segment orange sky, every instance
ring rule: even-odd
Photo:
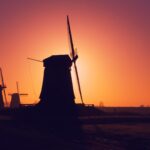
[[[31,103],[39,101],[39,96],[42,84],[43,74],[43,68],[42,63],[29,61],[25,58],[30,57],[42,60],[47,57],[53,54],[68,54],[69,52],[68,36],[66,24],[66,15],[69,14],[75,47],[77,47],[79,58],[77,62],[81,83],[82,90],[85,103],[93,103],[97,105],[102,100],[105,106],[138,106],[142,104],[146,105],[150,105],[150,34],[149,25],[150,27],[150,0],[94,0],[24,0],[0,0],[0,17],[1,21],[0,28],[0,66],[2,67],[7,88],[7,94],[16,91],[16,87],[15,83],[17,80],[20,84],[20,91],[30,94],[26,97],[22,97],[22,103]],[[74,84],[74,88],[76,96],[76,102],[80,102],[75,80],[74,79],[73,68],[72,73]]]

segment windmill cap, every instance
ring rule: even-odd
[[[55,68],[60,67],[67,68],[71,67],[72,63],[71,59],[70,59],[69,55],[53,55],[43,60],[44,64],[44,67],[51,67]]]

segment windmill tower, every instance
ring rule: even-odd
[[[20,93],[19,90],[19,84],[20,83],[16,82],[17,92],[15,93],[9,94],[11,97],[10,107],[13,108],[19,108],[21,104],[20,100],[20,96],[26,96],[29,94],[25,93]]]
[[[2,74],[2,70],[0,67],[0,75],[1,79],[0,90],[0,109],[3,109],[5,105],[7,106],[8,105],[7,100],[6,93],[5,89],[6,87],[4,83],[3,72]],[[3,97],[4,94],[4,99]]]
[[[83,103],[83,99],[82,96],[80,83],[76,63],[78,56],[75,52],[73,42],[70,25],[69,21],[69,17],[67,15],[67,24],[70,42],[71,48],[71,59],[69,55],[54,55],[47,58],[43,60],[44,65],[45,69],[44,72],[43,83],[41,92],[40,97],[39,107],[43,107],[45,111],[47,110],[49,115],[54,116],[73,116],[75,113],[75,103],[74,98],[75,100],[71,75],[71,67],[73,63],[75,71],[78,87],[82,103]]]

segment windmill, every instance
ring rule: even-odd
[[[10,107],[13,108],[19,108],[21,104],[20,101],[20,96],[26,96],[29,94],[25,93],[20,93],[19,88],[19,84],[17,81],[16,84],[17,92],[15,93],[9,94],[11,97]]]
[[[69,36],[70,43],[71,49],[71,55],[72,61],[74,65],[74,68],[77,82],[78,86],[78,88],[81,100],[82,104],[84,104],[83,99],[81,88],[79,77],[78,71],[77,68],[76,61],[78,57],[77,53],[75,52],[72,36],[71,29],[69,20],[69,16],[67,16],[67,24]]]
[[[0,75],[1,79],[0,92],[0,108],[4,108],[5,104],[7,106],[8,105],[7,100],[6,93],[5,89],[6,87],[4,83],[3,72],[2,74],[2,70],[0,67]],[[4,99],[3,97],[4,94]]]
[[[75,99],[72,81],[71,72],[71,66],[74,65],[75,73],[77,81],[79,91],[82,103],[83,105],[83,99],[81,89],[78,72],[76,62],[78,56],[75,52],[73,42],[71,30],[69,21],[69,17],[67,15],[67,24],[70,42],[71,48],[71,58],[68,54],[62,55],[53,55],[43,60],[43,64],[45,68],[44,70],[44,74],[42,87],[40,97],[40,101],[38,105],[41,108],[45,108],[41,110],[47,111],[52,116],[59,116],[57,117],[64,116],[72,116],[76,113],[75,108],[76,110],[76,107],[74,99]],[[41,62],[41,61],[35,59],[29,58],[28,59],[36,61]]]

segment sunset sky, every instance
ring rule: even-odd
[[[28,60],[25,58],[30,57],[41,60],[54,54],[69,54],[69,44],[66,21],[66,15],[69,15],[75,48],[77,48],[79,58],[77,62],[84,102],[97,105],[102,101],[105,106],[131,106],[150,105],[150,0],[0,0],[0,67],[2,67],[5,81],[7,87],[6,91],[9,93],[16,92],[16,81],[18,81],[20,86],[20,92],[27,93],[30,95],[21,98],[23,103],[34,103],[39,101],[39,96],[41,89],[43,77],[43,63]],[[80,102],[80,98],[78,93],[73,67],[72,72],[74,87],[76,98],[76,102]],[[9,95],[7,100],[10,100]]]

